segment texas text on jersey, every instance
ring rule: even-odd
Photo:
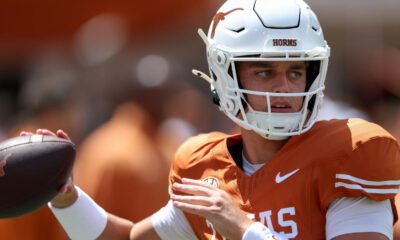
[[[204,180],[228,192],[248,217],[264,224],[274,231],[282,234],[291,239],[325,239],[325,217],[329,204],[337,198],[366,196],[371,199],[378,201],[386,199],[391,199],[394,217],[397,221],[397,215],[393,200],[400,183],[400,154],[398,142],[387,132],[377,125],[358,119],[336,120],[318,122],[311,130],[304,134],[293,136],[275,157],[252,175],[248,177],[238,166],[229,150],[234,146],[241,143],[241,135],[235,135],[231,136],[216,132],[209,134],[200,135],[189,140],[177,151],[170,174],[170,183],[180,182],[182,177]],[[184,213],[198,239],[225,239],[213,229],[212,223],[203,218],[192,214]]]

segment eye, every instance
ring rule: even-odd
[[[298,71],[293,71],[289,73],[289,76],[294,79],[295,79],[299,78],[303,76],[303,73]]]
[[[272,75],[272,71],[270,70],[264,70],[256,72],[257,75],[263,77],[268,77]]]

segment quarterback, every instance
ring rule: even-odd
[[[70,181],[61,188],[59,194],[48,204],[71,239],[190,239],[218,240],[299,239],[305,240],[334,239],[338,240],[355,239],[393,239],[393,225],[397,218],[394,202],[400,183],[400,144],[386,131],[378,125],[359,119],[316,121],[323,96],[324,84],[330,52],[317,17],[307,4],[301,0],[228,0],[221,7],[213,19],[207,35],[200,29],[199,34],[205,43],[210,77],[198,71],[193,72],[209,83],[214,101],[222,111],[240,127],[240,135],[227,135],[218,131],[190,138],[177,150],[170,172],[170,200],[162,209],[136,224],[106,212]],[[36,134],[47,134],[67,138],[67,134],[60,130],[55,134],[47,130],[38,130]]]

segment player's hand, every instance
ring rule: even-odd
[[[45,135],[57,137],[69,140],[71,140],[69,136],[63,130],[59,130],[55,133],[52,132],[52,131],[45,129],[37,129],[35,134],[41,135]],[[20,136],[25,136],[32,135],[35,133],[23,131],[20,134]]]
[[[238,206],[229,195],[228,193],[209,184],[202,181],[182,178],[182,184],[174,183],[172,188],[174,192],[178,191],[189,195],[180,195],[172,194],[171,199],[173,200],[174,206],[179,208],[184,211],[204,217],[212,223],[216,231],[225,237],[231,240],[241,239],[247,228],[252,222]]]
[[[59,190],[59,192],[57,196],[52,199],[51,204],[55,207],[60,208],[64,208],[69,206],[73,204],[76,200],[78,196],[77,190],[76,190],[72,180],[72,176],[70,176],[66,184],[63,185]],[[45,129],[37,129],[35,134],[43,135],[47,135],[61,138],[69,140],[71,140],[67,134],[63,131],[59,130],[55,133],[49,130]],[[34,134],[32,132],[28,132],[22,131],[19,136],[23,136],[32,135]]]

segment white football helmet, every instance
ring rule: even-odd
[[[324,84],[330,52],[330,48],[324,39],[321,27],[316,16],[307,4],[301,0],[229,0],[224,3],[215,16],[208,31],[207,37],[200,28],[199,33],[206,44],[208,61],[211,79],[196,70],[194,73],[205,78],[210,82],[215,102],[219,103],[219,107],[226,115],[243,128],[255,131],[263,137],[272,140],[281,140],[293,135],[300,134],[310,129],[316,120],[317,113],[323,97]],[[307,70],[307,84],[305,93],[281,93],[252,91],[241,88],[235,66],[236,61],[311,61]],[[302,108],[299,112],[291,113],[281,113],[271,112],[270,98],[275,96],[284,97],[297,97],[302,96],[304,100]],[[255,111],[247,102],[245,97],[250,94],[265,96],[268,106],[268,111]]]

